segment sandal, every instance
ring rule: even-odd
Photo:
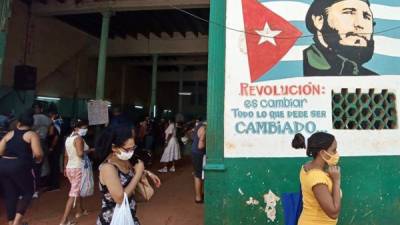
[[[75,221],[67,221],[67,222],[63,224],[59,224],[62,225],[75,225],[78,223]]]
[[[200,200],[195,200],[195,203],[198,204],[203,204],[204,202],[204,200],[202,199]]]
[[[75,218],[78,219],[82,217],[82,216],[86,216],[90,214],[87,212],[89,211],[85,210],[81,213],[76,213]]]

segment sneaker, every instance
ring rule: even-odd
[[[175,172],[175,167],[171,167],[169,171],[171,172]]]
[[[39,198],[39,193],[38,192],[34,192],[33,196],[31,197],[35,199],[36,197],[36,199]]]
[[[158,172],[163,173],[167,173],[168,172],[168,168],[166,167],[163,168],[158,170]]]

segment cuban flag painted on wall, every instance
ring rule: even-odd
[[[315,45],[315,33],[310,32],[306,24],[306,16],[314,0],[292,0],[288,1],[280,0],[242,0],[242,7],[247,54],[249,63],[250,77],[251,82],[257,82],[305,76],[306,70],[305,55],[307,55],[307,49]],[[400,1],[380,0],[370,0],[368,7],[371,13],[371,19],[375,23],[371,37],[374,43],[372,56],[360,64],[358,70],[366,69],[366,74],[359,73],[344,75],[395,75],[400,74],[400,67],[395,65],[400,65],[400,31],[399,27],[400,13]],[[328,67],[333,65],[326,56],[328,62],[321,63],[321,68]],[[337,76],[338,72],[333,69],[330,72],[332,76]],[[358,34],[354,34],[355,40]],[[360,36],[361,40],[366,39]]]

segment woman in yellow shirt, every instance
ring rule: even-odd
[[[337,143],[333,135],[323,132],[317,132],[307,139],[307,146],[303,134],[296,134],[292,142],[292,146],[297,149],[305,148],[308,157],[313,157],[313,160],[303,165],[300,171],[300,180],[303,198],[303,210],[298,221],[298,225],[336,225],[337,223],[341,207],[340,174],[340,168],[337,164],[339,160],[339,156],[337,150]]]

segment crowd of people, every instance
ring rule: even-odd
[[[15,120],[10,116],[0,117],[0,130],[2,135],[0,145],[0,187],[6,208],[8,225],[23,225],[23,217],[33,198],[39,198],[40,193],[59,190],[63,173],[68,182],[70,187],[64,211],[60,220],[60,225],[69,225],[76,224],[79,218],[88,214],[84,202],[84,197],[93,194],[93,171],[98,171],[102,204],[100,213],[97,220],[97,224],[111,224],[114,209],[127,198],[134,224],[140,224],[136,214],[135,190],[145,176],[157,187],[161,187],[161,182],[158,176],[145,168],[155,163],[155,155],[157,148],[162,150],[160,163],[163,167],[157,171],[161,173],[175,172],[177,168],[175,163],[183,157],[184,145],[188,145],[188,140],[193,140],[192,152],[194,169],[195,203],[203,203],[203,192],[202,183],[204,176],[202,171],[205,158],[205,124],[200,121],[191,121],[187,123],[177,122],[172,118],[156,120],[146,117],[140,122],[136,126],[120,112],[118,108],[113,109],[110,124],[101,130],[94,142],[91,137],[87,137],[89,128],[88,121],[79,119],[73,121],[67,125],[55,111],[45,113],[42,104],[34,104],[32,108],[23,113]],[[92,189],[88,194],[88,187]],[[97,166],[92,168],[92,163]]]
[[[200,118],[187,123],[177,122],[173,119],[155,121],[147,116],[134,127],[118,110],[114,108],[110,124],[103,129],[91,147],[87,144],[88,120],[74,120],[69,131],[55,111],[45,114],[41,105],[34,105],[32,109],[27,110],[13,120],[4,116],[0,117],[1,136],[0,147],[0,185],[7,214],[8,225],[23,225],[23,218],[33,198],[39,197],[39,190],[54,191],[60,189],[60,171],[68,179],[70,188],[64,210],[59,225],[69,225],[76,224],[79,218],[89,213],[85,210],[84,197],[93,195],[93,170],[98,170],[101,199],[101,208],[96,224],[101,225],[113,224],[115,216],[125,202],[132,220],[130,224],[139,225],[139,220],[136,215],[137,187],[141,186],[144,178],[148,179],[157,187],[161,186],[160,178],[145,167],[155,162],[154,154],[156,149],[162,149],[159,173],[174,173],[178,168],[176,162],[182,158],[184,144],[191,143],[194,184],[194,202],[200,204],[204,202],[204,167],[206,159],[206,131],[207,123]],[[302,134],[296,134],[292,142],[292,147],[298,149],[305,148],[307,156],[314,158],[300,168],[300,178],[302,202],[303,209],[298,217],[298,224],[336,224],[341,207],[340,169],[337,165],[339,160],[336,138],[332,135],[324,132],[316,132],[307,139]],[[91,159],[99,166],[92,169]],[[60,161],[63,155],[64,160],[62,168]]]

